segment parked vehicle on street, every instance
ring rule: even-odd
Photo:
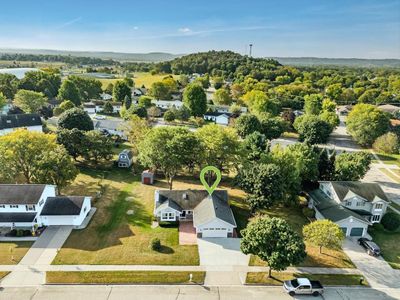
[[[297,278],[292,280],[284,281],[283,287],[284,291],[288,293],[292,297],[296,295],[311,295],[315,296],[315,297],[320,295],[323,294],[324,290],[322,284],[318,281],[309,280],[308,278]]]
[[[365,248],[368,254],[372,256],[379,256],[381,253],[381,251],[378,245],[372,241],[366,238],[359,238],[358,241],[359,245],[360,245]]]
[[[106,118],[106,116],[102,115],[95,115],[93,118],[97,120],[105,120]]]

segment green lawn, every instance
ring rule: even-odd
[[[166,183],[162,181],[153,186],[141,185],[139,176],[132,175],[132,171],[115,169],[111,171],[102,171],[83,170],[72,185],[68,188],[68,194],[94,195],[101,189],[106,191],[100,199],[93,201],[93,206],[97,207],[97,211],[87,229],[73,231],[53,262],[53,264],[110,264],[177,265],[199,265],[199,259],[197,245],[179,245],[178,227],[163,227],[151,228],[152,214],[154,203],[154,190],[158,188],[167,188]],[[150,240],[155,237],[159,238],[163,246],[159,252],[154,251],[149,248]],[[127,210],[134,210],[133,215],[128,215]]]
[[[51,284],[78,284],[82,283],[87,284],[204,284],[205,272],[198,272],[178,271],[174,272],[156,271],[78,271],[51,271],[46,273],[46,283]],[[192,273],[192,282],[188,281]]]
[[[370,227],[369,232],[373,239],[373,241],[377,243],[381,249],[382,255],[385,260],[395,269],[400,269],[400,231],[394,232],[389,232],[376,226]]]
[[[17,264],[23,257],[29,249],[33,243],[34,242],[0,242],[0,265],[8,265]]]
[[[246,283],[249,284],[257,284],[272,285],[276,286],[282,285],[283,281],[290,280],[294,278],[305,277],[311,280],[319,280],[322,284],[327,286],[331,285],[360,286],[360,279],[362,276],[358,274],[313,274],[301,273],[279,272],[272,272],[272,276],[270,279],[267,272],[247,272]],[[369,286],[368,282],[364,279],[361,285],[364,286]]]
[[[319,248],[306,243],[307,257],[303,263],[298,266],[301,267],[321,267],[344,268],[354,268],[355,266],[344,252],[340,250],[323,249],[322,254],[319,253]],[[263,213],[272,217],[279,217],[284,219],[300,234],[302,234],[302,229],[304,225],[308,223],[308,221],[304,216],[300,208],[300,207],[275,207],[261,211],[264,212]],[[244,204],[243,199],[236,198],[232,203],[232,207],[239,230],[245,227],[250,216],[250,213],[246,204]],[[252,256],[249,264],[252,266],[264,266],[267,264],[256,256]]]
[[[165,77],[169,75],[162,74],[158,74],[152,75],[151,73],[147,72],[135,72],[134,74],[134,78],[133,78],[135,85],[135,87],[142,87],[143,84],[146,88],[150,88],[153,82],[160,81]],[[119,80],[121,80],[124,78],[117,78],[113,79],[99,79],[102,83],[102,89],[106,88],[109,83],[114,83]],[[176,79],[180,76],[175,75],[171,75]]]

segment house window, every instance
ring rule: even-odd
[[[373,215],[372,218],[372,222],[379,222],[380,220],[381,215]]]
[[[18,208],[20,206],[16,205],[10,205],[10,208]]]
[[[365,206],[365,202],[363,201],[358,201],[356,204],[357,207],[364,206]]]
[[[165,212],[167,213],[162,213],[161,220],[166,221],[175,221],[175,213],[171,212]]]
[[[5,208],[5,205],[0,205],[0,208]]]
[[[26,205],[25,208],[26,206],[26,211],[34,211],[35,209],[35,205]]]
[[[383,207],[383,203],[377,203],[376,205],[375,203],[375,208],[376,210],[384,208]]]
[[[351,206],[352,204],[352,202],[350,201],[346,201],[345,204],[347,206]]]
[[[39,206],[42,206],[44,204],[44,200],[43,199],[39,201]]]

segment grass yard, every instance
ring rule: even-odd
[[[393,180],[398,183],[400,183],[400,173],[397,171],[399,170],[392,170],[395,174],[399,174],[397,175],[394,175],[393,173],[389,171],[385,168],[379,168],[379,170]]]
[[[135,87],[142,87],[143,84],[146,88],[150,88],[153,82],[160,81],[165,77],[169,75],[170,74],[158,74],[152,75],[151,73],[147,72],[136,72],[134,73],[134,77],[133,79],[135,83]],[[112,79],[99,79],[102,83],[102,88],[105,89],[109,83],[114,83],[119,80],[121,80],[124,78],[116,78]],[[175,75],[171,75],[176,79],[180,76]]]
[[[374,242],[378,244],[381,250],[381,253],[384,259],[390,264],[392,268],[396,269],[400,269],[400,231],[394,232],[389,232],[376,226],[369,228],[369,233],[372,237]]]
[[[364,277],[363,284],[360,284],[360,279],[362,276],[358,274],[313,274],[301,273],[279,272],[272,272],[272,276],[270,279],[267,272],[247,272],[246,283],[249,284],[260,284],[278,286],[282,285],[283,281],[301,277],[306,277],[312,280],[319,280],[322,284],[327,286],[332,285],[359,286],[370,286]]]
[[[0,265],[10,265],[17,264],[23,257],[27,252],[33,243],[34,242],[0,242]]]
[[[319,253],[319,248],[308,244],[306,244],[307,257],[303,263],[298,267],[320,267],[343,268],[354,268],[355,266],[342,250],[337,250],[323,249],[322,254]],[[297,232],[302,233],[302,227],[309,222],[304,216],[300,208],[296,207],[289,208],[285,207],[274,207],[268,210],[263,210],[263,213],[273,217],[279,217],[285,219]],[[237,199],[232,204],[233,211],[239,228],[241,229],[245,227],[250,214],[247,205],[243,203],[243,198],[241,201]],[[267,264],[256,256],[252,256],[249,264],[252,266],[264,266]]]
[[[97,211],[87,229],[73,231],[53,262],[53,264],[125,264],[156,265],[199,265],[199,259],[197,246],[189,245],[179,246],[178,227],[163,227],[151,228],[154,196],[155,189],[168,187],[164,181],[159,181],[153,186],[141,185],[139,176],[134,176],[131,171],[119,169],[112,169],[112,171],[101,171],[83,170],[72,185],[63,192],[74,195],[95,195],[98,190],[106,190],[101,198],[92,202],[93,206],[97,207]],[[161,240],[162,248],[159,252],[154,251],[149,248],[150,240],[156,237]],[[192,185],[182,183],[180,187],[187,187]],[[133,215],[128,215],[127,210],[133,210]],[[177,182],[173,188],[179,188]]]
[[[174,272],[156,271],[78,271],[51,271],[46,273],[46,283],[51,284],[81,284],[79,283],[88,284],[204,284],[205,272],[198,272],[178,271]],[[190,274],[193,274],[192,282],[189,281]]]

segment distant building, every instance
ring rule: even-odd
[[[125,122],[120,119],[107,119],[103,120],[93,120],[94,125],[94,129],[102,132],[106,132],[113,135],[117,135],[126,140],[127,139],[125,134],[124,133],[123,129],[124,123]]]
[[[133,153],[132,151],[128,149],[125,149],[119,154],[118,159],[118,167],[123,168],[129,168],[133,163]]]
[[[220,125],[229,125],[232,114],[228,113],[211,112],[207,112],[209,113],[204,114],[204,120],[213,122]]]
[[[175,107],[176,109],[180,109],[183,105],[183,102],[179,100],[152,100],[151,103],[158,107],[162,109],[169,109]]]
[[[141,179],[142,184],[152,185],[154,182],[154,173],[148,170],[146,170],[142,172]]]
[[[89,114],[89,115],[92,114],[96,114],[96,106],[95,104],[91,102],[87,102],[82,105],[83,106],[83,110]]]
[[[102,93],[100,96],[103,101],[111,101],[112,99],[112,95],[106,93]]]
[[[41,118],[38,114],[16,114],[14,115],[0,115],[0,136],[11,132],[17,129],[26,129],[32,131],[43,132],[43,126]]]
[[[389,114],[394,115],[400,111],[400,107],[388,104],[384,104],[386,105],[382,105],[378,106],[378,110],[379,108],[380,110]]]

